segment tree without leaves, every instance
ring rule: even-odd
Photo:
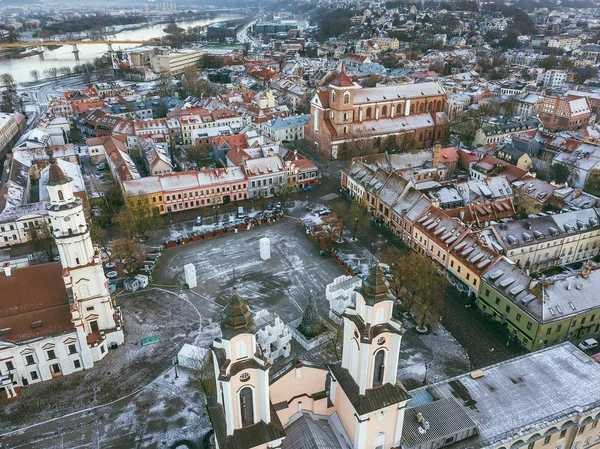
[[[560,163],[553,163],[550,168],[550,175],[556,183],[561,184],[568,182],[572,182],[573,177],[577,175],[575,167]]]
[[[57,77],[58,73],[58,69],[55,67],[50,67],[46,69],[45,68],[43,72],[46,78],[49,78],[55,80]]]
[[[207,413],[208,413],[208,398],[215,394],[216,382],[215,384],[212,354],[210,350],[204,355],[200,354],[200,351],[196,351],[191,355],[196,356],[192,359],[191,366],[191,377],[193,381],[197,383],[200,390],[203,394],[203,404]]]
[[[327,339],[322,348],[326,354],[328,359],[332,359],[335,361],[341,360],[342,356],[342,346],[343,326],[336,325],[331,329],[326,332]]]
[[[161,220],[158,211],[150,203],[148,198],[141,194],[137,196],[128,195],[124,199],[124,206],[115,216],[114,221],[118,224],[120,233],[124,236],[131,240],[137,236],[145,237],[147,232],[161,225]]]
[[[34,82],[38,83],[40,76],[40,74],[38,70],[35,69],[30,71],[30,75]]]
[[[15,81],[13,76],[9,73],[3,73],[0,77],[3,86],[9,91],[14,91],[16,87]]]
[[[160,72],[159,78],[157,82],[157,91],[158,95],[162,98],[169,97],[173,94],[173,88],[171,76],[169,72],[165,70]]]
[[[62,76],[67,76],[71,75],[71,68],[67,66],[63,66],[58,69],[58,73]]]
[[[600,196],[600,170],[592,170],[588,175],[584,186],[584,190],[589,193],[596,196]]]
[[[350,159],[367,155],[373,153],[373,142],[364,129],[358,129],[353,132],[352,137],[349,141],[344,143],[342,152],[345,159]]]
[[[201,168],[202,164],[207,158],[207,152],[198,145],[186,151],[186,156],[189,162],[193,163],[197,169]]]
[[[92,241],[99,243],[102,247],[107,248],[109,240],[108,233],[106,229],[102,228],[96,220],[93,220],[91,224],[90,233]],[[110,261],[112,261],[112,255],[110,252],[106,252]]]
[[[53,237],[52,226],[44,219],[40,224],[29,230],[29,233],[34,250],[43,252],[46,256],[49,262],[53,261],[54,255],[55,242]]]
[[[129,238],[119,238],[113,242],[112,251],[114,258],[120,262],[121,269],[129,274],[133,274],[144,261],[148,252],[145,247],[139,243]]]
[[[353,201],[351,205],[350,204],[348,221],[352,228],[352,239],[356,239],[356,235],[363,235],[367,234],[370,229],[369,222],[370,224],[370,216],[366,210],[366,199],[363,197]]]
[[[297,194],[296,188],[286,183],[280,183],[275,186],[275,194],[281,203],[283,208],[287,202],[295,198]]]
[[[93,82],[92,81],[92,75],[90,72],[86,71],[85,70],[82,74],[82,81],[84,85],[88,87],[88,88],[92,86]]]

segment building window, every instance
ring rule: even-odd
[[[546,445],[550,442],[551,438],[551,436],[546,436],[544,440],[544,445]]]
[[[522,318],[521,314],[517,313],[516,317],[516,321],[519,322],[521,321],[521,316]]]
[[[69,347],[68,348],[69,354],[75,354],[77,353],[77,349],[75,344],[71,344],[67,346]]]
[[[567,429],[563,429],[560,434],[559,438],[561,439],[565,437],[567,432]]]
[[[366,116],[367,118],[371,118],[371,116],[372,112],[370,107],[368,108],[367,108],[366,112]]]
[[[62,190],[58,190],[58,197],[60,201],[64,201],[64,198]]]
[[[382,109],[382,117],[386,117],[387,115],[387,106],[383,106]]]
[[[507,305],[505,309],[506,314],[509,314],[511,309],[509,305]]]
[[[254,424],[253,407],[253,393],[251,387],[244,387],[239,394],[241,415],[242,427],[250,425]]]
[[[81,368],[81,365],[79,360],[75,360],[74,363],[74,368],[77,369]]]
[[[48,360],[51,360],[56,359],[56,355],[54,350],[48,350],[47,353]]]
[[[530,330],[532,329],[532,324],[533,323],[529,322],[527,324],[527,329]]]
[[[349,104],[350,100],[350,94],[347,92],[345,92],[344,95],[343,103],[345,104]]]
[[[36,371],[32,371],[31,373],[30,371],[30,376],[32,381],[38,380],[38,375]]]
[[[382,385],[384,381],[385,367],[385,351],[382,349],[377,352],[374,359],[373,383],[374,388],[376,386]]]
[[[14,365],[12,361],[7,361],[6,363],[6,367],[7,371],[15,370],[14,369]]]

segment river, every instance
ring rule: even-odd
[[[95,58],[100,57],[108,51],[108,47],[103,45],[82,45],[78,46],[80,60],[76,62],[71,45],[66,45],[52,50],[45,49],[43,61],[36,54],[25,58],[0,60],[0,73],[11,73],[17,82],[23,82],[32,81],[30,73],[35,69],[42,75],[43,70],[53,67],[59,68],[66,66],[72,68],[78,64],[92,62]],[[167,25],[166,23],[143,26],[137,29],[121,31],[105,38],[109,39],[144,41],[166,35],[164,29]],[[178,22],[178,26],[182,28],[205,26],[213,23],[241,18],[241,16],[232,14],[233,15],[222,15],[217,18]],[[135,47],[136,45],[114,45],[113,50]]]

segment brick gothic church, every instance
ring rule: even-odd
[[[311,102],[311,118],[305,125],[304,133],[306,146],[330,160],[347,159],[363,155],[352,149],[359,148],[359,152],[377,152],[382,150],[384,145],[389,145],[388,139],[392,138],[399,147],[414,149],[430,148],[436,144],[444,144],[449,136],[449,126],[446,114],[446,92],[437,82],[364,88],[353,82],[346,74],[342,65],[340,72],[326,90],[316,93]],[[369,140],[372,146],[353,143],[365,139]]]

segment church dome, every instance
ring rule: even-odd
[[[224,317],[221,326],[223,334],[223,337],[229,339],[237,335],[245,333],[255,334],[258,330],[253,318],[252,313],[235,287],[233,293],[230,298],[227,305],[224,310]]]
[[[364,297],[366,302],[371,305],[377,302],[388,300],[395,300],[394,296],[391,294],[389,284],[384,276],[385,272],[380,264],[376,264],[371,270],[370,274],[362,281],[360,292]]]

